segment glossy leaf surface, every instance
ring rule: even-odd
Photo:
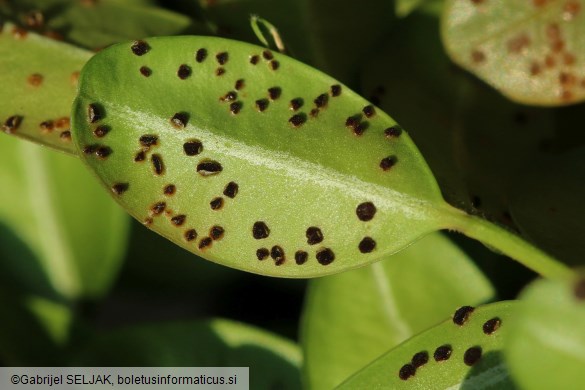
[[[440,233],[433,233],[387,260],[361,269],[311,281],[303,316],[302,339],[305,361],[303,370],[305,387],[312,389],[326,389],[333,388],[382,354],[405,340],[450,316],[455,308],[466,305],[475,305],[487,302],[494,297],[494,291],[488,281],[465,254]]]
[[[120,44],[100,52],[85,66],[80,79],[80,92],[74,106],[74,137],[83,159],[98,175],[109,192],[136,218],[182,247],[213,261],[257,273],[293,277],[308,277],[332,273],[370,263],[400,249],[420,237],[442,227],[441,215],[452,212],[442,199],[431,173],[408,135],[390,117],[335,80],[292,59],[253,45],[217,38],[189,37],[168,37]]]

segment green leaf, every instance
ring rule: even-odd
[[[516,316],[510,322],[509,330],[505,338],[505,357],[514,378],[522,388],[534,390],[555,388],[562,389],[581,389],[585,381],[585,374],[583,370],[585,363],[585,334],[583,330],[585,323],[585,279],[581,276],[570,280],[538,281],[530,286],[522,293]]]
[[[297,346],[290,341],[256,328],[232,321],[215,319],[207,321],[167,323],[135,326],[104,333],[90,340],[72,360],[71,364],[86,366],[115,366],[208,367],[250,367],[250,389],[300,389],[300,375],[301,355]]]
[[[304,351],[304,383],[308,388],[321,389],[333,388],[386,351],[425,329],[447,318],[456,307],[484,303],[493,298],[495,292],[488,281],[461,250],[439,232],[427,236],[390,259],[361,269],[311,281],[303,317],[303,324],[301,337]]]
[[[5,245],[0,246],[0,257],[8,261],[15,258],[29,261],[28,266],[15,274],[23,273],[24,281],[32,270],[39,268],[53,290],[65,298],[95,298],[104,294],[115,278],[123,256],[128,220],[122,211],[104,194],[99,190],[99,185],[93,176],[76,160],[69,156],[58,154],[33,144],[2,136],[0,143],[0,181],[6,190],[0,191],[0,222],[29,247],[33,256],[21,257],[19,246]],[[10,266],[9,261],[1,267]]]
[[[437,0],[395,0],[395,11],[397,16],[402,18],[407,16],[426,2],[435,1]]]
[[[45,37],[19,29],[7,23],[0,34],[0,54],[4,64],[0,77],[6,92],[0,96],[0,118],[2,131],[70,153],[75,153],[75,148],[71,141],[69,118],[72,104],[75,94],[78,76],[85,62],[91,57],[91,53]]]
[[[561,105],[583,101],[585,97],[585,59],[582,55],[585,43],[582,37],[585,33],[585,0],[551,1],[529,1],[521,0],[499,1],[473,1],[447,0],[442,29],[443,40],[451,58],[458,64],[473,73],[511,99],[520,103],[538,105]]]
[[[79,95],[74,105],[74,138],[84,161],[96,172],[107,189],[134,217],[177,244],[214,262],[257,273],[293,277],[308,277],[337,272],[371,263],[399,250],[426,233],[448,226],[450,213],[459,213],[445,204],[432,175],[413,143],[390,117],[335,80],[299,62],[259,47],[219,38],[185,37],[162,37],[116,45],[94,56],[82,71]]]
[[[505,335],[508,331],[508,324],[515,306],[514,302],[501,302],[477,308],[466,317],[455,315],[454,319],[450,319],[412,338],[385,354],[344,382],[338,389],[367,389],[380,388],[403,389],[515,389],[511,380],[505,363],[502,357],[502,348]],[[455,324],[455,318],[464,319],[463,325]],[[462,309],[455,314],[466,313]]]

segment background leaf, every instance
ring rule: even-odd
[[[448,317],[457,307],[484,303],[494,298],[494,291],[488,281],[465,254],[440,233],[433,233],[388,259],[361,269],[311,281],[303,315],[301,336],[305,359],[303,371],[305,387],[312,389],[331,389],[382,354],[405,340]]]

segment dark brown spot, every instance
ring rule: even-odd
[[[97,149],[98,145],[97,144],[93,144],[91,145],[86,145],[83,149],[83,153],[87,155],[94,154]]]
[[[370,105],[369,105],[365,107],[364,107],[362,111],[367,118],[369,118],[373,117],[376,113],[374,106]]]
[[[182,215],[177,215],[171,218],[171,223],[176,226],[180,226],[183,225],[186,219],[186,215],[184,215],[180,214]]]
[[[277,100],[281,95],[282,91],[280,87],[272,87],[268,89],[268,93],[269,97],[272,101]]]
[[[409,378],[414,376],[416,372],[416,369],[412,364],[408,363],[404,365],[403,365],[399,371],[399,378],[402,380],[408,380]]]
[[[303,99],[301,98],[295,98],[290,101],[290,105],[289,106],[292,111],[296,111],[302,107],[303,103]]]
[[[428,352],[426,351],[422,351],[417,353],[412,357],[412,358],[411,362],[415,368],[418,368],[424,365],[428,362],[429,358]]]
[[[213,240],[209,237],[205,237],[200,240],[198,247],[202,250],[209,247],[213,244]]]
[[[156,175],[162,175],[164,172],[165,168],[162,157],[158,154],[153,154],[151,158],[151,161]]]
[[[570,21],[571,20],[576,16],[578,15],[581,9],[581,5],[579,1],[575,0],[570,0],[565,3],[565,4],[563,8],[563,14],[564,20]]]
[[[269,65],[272,70],[275,71],[280,67],[280,63],[277,61],[275,60],[273,60],[269,62]]]
[[[225,65],[227,62],[229,58],[229,56],[227,52],[221,52],[217,54],[216,57],[217,62],[221,65]]]
[[[311,110],[309,114],[311,118],[316,118],[318,115],[320,111],[319,109],[315,108],[311,109]]]
[[[291,125],[296,128],[300,127],[301,126],[306,122],[307,118],[305,114],[301,113],[293,115],[293,116],[288,120]]]
[[[286,259],[284,251],[282,247],[278,246],[272,246],[270,254],[271,258],[275,261],[275,265],[279,266],[283,264],[284,263]]]
[[[175,194],[176,190],[176,186],[172,184],[168,184],[170,185],[165,186],[163,190],[163,193],[166,195],[170,196]]]
[[[197,233],[195,229],[190,229],[186,231],[184,235],[186,241],[190,241],[188,242],[195,240],[197,237]]]
[[[330,91],[332,97],[336,97],[340,95],[342,91],[342,87],[339,85],[332,85]]]
[[[148,227],[149,226],[153,223],[153,219],[149,217],[147,218],[143,221],[143,225]]]
[[[270,251],[266,248],[261,248],[256,251],[256,255],[258,259],[259,260],[261,261],[266,259],[270,254]]]
[[[224,189],[223,194],[228,197],[233,199],[237,195],[239,188],[238,184],[234,182],[229,182]]]
[[[238,79],[235,83],[234,89],[235,88],[237,90],[242,90],[245,85],[244,79]]]
[[[328,101],[328,95],[326,94],[320,94],[314,101],[316,107],[321,108],[325,107],[327,105]]]
[[[252,230],[253,237],[256,239],[264,239],[268,237],[270,233],[270,230],[264,221],[259,221],[254,223]]]
[[[522,33],[508,41],[507,46],[509,52],[515,54],[517,54],[523,51],[524,49],[529,47],[531,42],[530,39],[526,33]]]
[[[44,17],[42,13],[38,11],[33,11],[26,14],[25,19],[25,24],[29,27],[33,29],[38,29],[44,26]]]
[[[307,242],[310,245],[314,245],[322,242],[324,238],[322,233],[320,229],[317,227],[309,227],[306,232]]]
[[[71,140],[71,132],[68,130],[60,133],[60,137],[61,141],[68,142],[72,141]]]
[[[219,210],[223,207],[224,201],[222,197],[217,197],[213,199],[212,199],[210,203],[210,206],[212,210]]]
[[[485,62],[486,60],[486,56],[484,52],[478,49],[475,49],[471,51],[471,59],[474,64],[479,65]]]
[[[185,64],[183,64],[178,68],[177,75],[178,77],[183,80],[187,79],[191,75],[192,71],[191,67]]]
[[[367,122],[360,122],[353,130],[354,134],[357,136],[361,136],[369,126],[369,123]]]
[[[105,159],[111,155],[113,151],[112,150],[110,147],[105,146],[101,146],[96,149],[95,154],[98,158],[103,159]]]
[[[230,111],[233,115],[237,115],[241,110],[243,105],[243,103],[238,101],[239,102],[234,102],[230,104]]]
[[[215,72],[216,76],[221,76],[226,73],[226,72],[225,68],[221,67],[218,67]]]
[[[112,192],[117,195],[121,195],[126,192],[129,188],[129,183],[115,183],[111,188]]]
[[[31,86],[36,87],[40,86],[42,83],[44,79],[44,78],[41,74],[35,73],[36,74],[31,74],[27,79],[27,81]]]
[[[308,257],[308,253],[304,251],[300,250],[295,253],[295,260],[296,264],[301,265],[305,263],[307,261]]]
[[[434,358],[436,362],[448,360],[452,352],[452,347],[449,345],[444,345],[437,348],[434,353]]]
[[[145,160],[146,158],[146,153],[143,151],[139,151],[135,156],[134,161],[137,162],[141,162]]]
[[[269,104],[269,101],[266,99],[258,99],[260,100],[256,100],[255,104],[258,111],[261,112],[265,111],[267,108]]]
[[[109,133],[110,129],[109,126],[103,125],[99,125],[94,129],[93,134],[98,138],[102,138]]]
[[[402,131],[403,131],[401,127],[397,125],[385,129],[384,133],[387,138],[395,138],[399,137],[402,133]]]
[[[152,70],[148,67],[146,66],[142,66],[139,70],[142,75],[146,77],[150,77],[152,73]]]
[[[542,69],[541,65],[537,62],[533,62],[530,67],[530,72],[531,76],[536,76],[540,74],[542,70]]]
[[[153,215],[159,215],[162,213],[163,213],[167,206],[165,202],[158,202],[151,207],[151,211]]]
[[[207,50],[204,48],[200,48],[196,53],[195,58],[198,63],[202,63],[207,57]]]
[[[361,118],[359,115],[353,115],[355,116],[348,117],[345,122],[345,126],[354,130],[359,125]]]
[[[258,62],[260,57],[258,55],[254,55],[250,57],[250,63],[254,65],[256,65]]]
[[[185,112],[178,112],[180,113],[175,113],[173,117],[170,120],[170,124],[177,129],[181,129],[185,128],[188,123],[189,119],[189,114]]]
[[[202,143],[198,140],[190,140],[186,142],[185,142],[183,146],[184,153],[188,156],[194,156],[199,154],[203,151],[203,147]]]
[[[210,230],[210,237],[214,240],[219,240],[223,238],[225,231],[223,227],[215,225]]]
[[[88,119],[90,123],[94,123],[101,120],[104,116],[101,107],[97,104],[93,103],[88,105]]]
[[[482,348],[478,346],[474,346],[467,349],[464,354],[464,363],[468,366],[472,366],[478,362],[481,359],[482,355]]]
[[[575,283],[574,287],[573,292],[576,299],[581,300],[585,300],[585,278],[581,278]]]
[[[397,162],[397,158],[394,156],[390,156],[381,160],[380,165],[379,163],[380,168],[384,171],[387,171],[391,169]]]
[[[470,315],[474,310],[474,307],[468,306],[463,306],[459,308],[458,308],[453,315],[453,322],[457,325],[462,326],[468,319]]]
[[[139,141],[142,146],[149,147],[153,145],[157,145],[158,141],[158,136],[154,135],[144,135],[140,137]]]
[[[271,51],[267,50],[264,50],[262,54],[263,58],[267,60],[272,60],[274,57]]]
[[[494,333],[501,325],[501,319],[497,317],[494,317],[484,323],[482,328],[484,333],[487,335],[490,335]]]
[[[356,209],[356,213],[359,220],[364,221],[369,221],[373,219],[375,215],[377,210],[375,206],[372,202],[366,202],[359,204]]]
[[[141,56],[147,53],[150,49],[150,47],[147,42],[141,40],[137,40],[136,42],[135,40],[131,46],[131,49],[134,54],[138,56]]]
[[[233,91],[227,92],[224,96],[220,97],[220,101],[226,102],[230,102],[236,100],[238,95],[237,96],[237,92]]]
[[[49,133],[53,131],[55,127],[54,122],[51,120],[47,120],[49,121],[44,121],[39,125],[41,132],[45,133]],[[94,129],[94,134],[96,133]]]
[[[70,127],[70,118],[68,117],[61,117],[55,121],[55,127],[58,129],[65,129],[65,128],[69,129]]]
[[[219,162],[211,160],[202,160],[197,166],[197,171],[200,175],[204,176],[208,176],[217,174],[221,172],[223,168]]]
[[[374,250],[376,246],[376,242],[370,237],[365,237],[360,242],[358,247],[360,252],[365,254],[366,253],[370,253]]]
[[[318,261],[321,265],[328,265],[332,263],[335,259],[335,256],[332,250],[328,248],[323,248],[316,252],[316,257]]]
[[[18,115],[13,115],[6,120],[3,125],[3,130],[7,133],[12,133],[18,129],[22,121],[23,117]]]

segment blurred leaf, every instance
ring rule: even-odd
[[[387,353],[357,373],[341,385],[338,389],[371,389],[378,388],[401,389],[467,389],[471,390],[486,389],[515,389],[502,356],[503,337],[508,331],[508,321],[512,316],[515,303],[510,301],[492,304],[476,308],[467,318],[461,327],[450,319],[410,339]]]
[[[582,389],[585,382],[585,332],[585,280],[582,274],[579,279],[565,281],[557,280],[538,281],[529,286],[521,296],[521,300],[517,307],[518,313],[510,322],[508,332],[505,336],[505,357],[514,378],[524,389],[534,390],[541,389]]]
[[[423,330],[447,318],[457,307],[485,303],[493,298],[494,292],[488,281],[465,254],[440,233],[433,233],[388,259],[365,268],[311,281],[303,317],[302,336],[305,360],[304,370],[305,386],[312,389],[331,389],[386,351]]]
[[[435,0],[395,0],[395,11],[397,16],[402,18],[407,16],[417,8],[425,2],[433,1]]]
[[[7,91],[0,95],[0,119],[4,131],[19,137],[26,138],[69,153],[76,153],[74,146],[71,142],[69,118],[71,107],[75,94],[79,73],[87,60],[91,57],[91,53],[57,41],[32,33],[28,33],[7,23],[0,34],[0,55],[3,59],[0,80]],[[12,120],[17,126],[10,126]]]
[[[68,298],[95,298],[104,294],[115,278],[123,255],[127,234],[127,217],[109,197],[100,190],[99,184],[78,160],[51,151],[29,143],[3,136],[0,140],[0,180],[5,190],[0,191],[0,220],[28,245],[34,256],[29,259],[42,269],[51,286],[61,295]],[[18,246],[2,246],[0,250],[1,258],[19,257]]]
[[[70,364],[90,366],[137,366],[226,367],[250,367],[250,389],[300,389],[300,375],[301,355],[297,346],[291,342],[262,330],[246,325],[226,320],[215,319],[208,321],[197,321],[178,323],[166,323],[129,327],[98,335],[87,343]]]
[[[585,48],[585,42],[582,38],[585,33],[585,0],[552,1],[546,0],[472,1],[448,0],[442,25],[443,39],[450,56],[459,65],[472,72],[511,99],[525,104],[544,105],[557,105],[574,103],[585,99],[585,58],[582,54]]]

